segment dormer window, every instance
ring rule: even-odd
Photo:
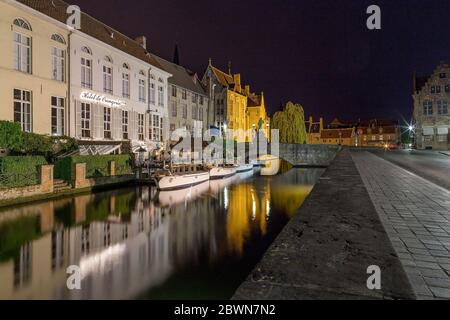
[[[130,68],[128,64],[126,63],[124,63],[123,66],[124,69],[130,70]]]
[[[439,79],[445,79],[446,77],[446,73],[440,73],[439,77],[441,78]]]

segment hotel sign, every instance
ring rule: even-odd
[[[119,107],[127,105],[124,101],[107,97],[106,96],[93,93],[89,92],[82,92],[80,96],[81,99],[87,101],[94,103],[98,103],[112,107]]]

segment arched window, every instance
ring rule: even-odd
[[[25,20],[21,18],[18,18],[13,21],[13,24],[24,29],[32,31],[31,25]]]
[[[141,69],[139,73],[141,76],[145,76],[145,72],[142,70]]]
[[[162,78],[159,78],[158,81],[162,83],[164,82]]]
[[[66,43],[64,39],[61,35],[57,34],[53,34],[51,37],[51,39],[62,44],[65,44]]]
[[[129,70],[130,68],[128,64],[126,63],[124,63],[123,66],[123,68]]]
[[[90,48],[86,47],[82,47],[81,51],[87,54],[92,55],[92,52]]]
[[[111,57],[107,56],[105,56],[104,60],[109,63],[113,63],[113,61]]]

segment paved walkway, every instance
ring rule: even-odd
[[[403,265],[415,293],[419,299],[433,299],[437,298],[450,299],[450,192],[426,180],[368,152],[353,152],[351,154],[388,235]]]
[[[364,184],[348,150],[343,150],[323,175],[295,217],[289,222],[248,278],[236,292],[234,299],[282,299],[286,300],[303,299],[415,299],[414,293],[398,257],[374,207]],[[382,270],[382,289],[373,291],[367,288],[367,267],[377,264]]]

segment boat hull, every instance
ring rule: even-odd
[[[165,176],[157,179],[157,186],[159,190],[164,191],[174,190],[186,188],[197,185],[209,180],[209,172],[200,172],[196,173],[181,175]]]
[[[209,173],[210,175],[210,179],[213,180],[218,179],[222,179],[230,177],[236,174],[237,172],[237,168],[235,167],[215,167],[211,169]]]
[[[253,170],[254,167],[253,164],[243,164],[238,167],[237,172],[238,173],[249,172],[247,171]]]

